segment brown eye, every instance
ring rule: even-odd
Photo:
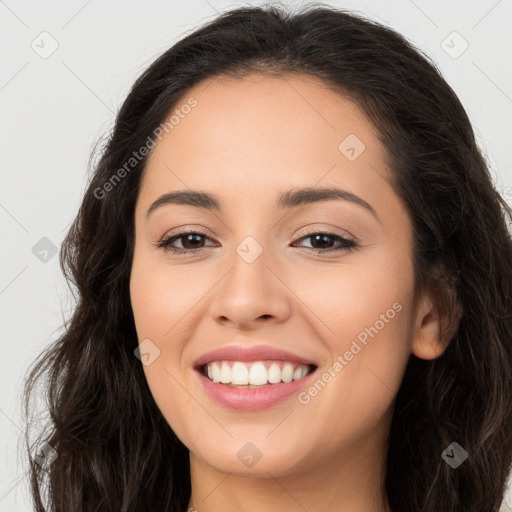
[[[310,233],[300,238],[299,240],[304,240],[311,239],[311,247],[307,248],[319,252],[324,252],[344,250],[348,251],[355,248],[357,245],[354,241],[333,233],[323,232],[316,233]],[[337,242],[338,246],[333,247],[331,246]]]
[[[175,253],[187,253],[196,251],[205,248],[203,245],[205,241],[201,242],[201,238],[209,238],[206,234],[198,231],[189,231],[176,234],[166,238],[156,245],[166,251],[169,251]],[[182,247],[176,247],[172,244],[181,240]]]
[[[204,244],[206,240],[211,240],[206,233],[199,231],[188,231],[175,234],[164,239],[156,245],[165,251],[179,254],[192,253],[207,248]],[[311,247],[304,248],[320,253],[334,251],[350,251],[358,246],[354,241],[336,234],[327,232],[318,232],[314,233],[309,233],[298,240],[311,240]],[[181,243],[181,247],[173,245],[177,242]]]

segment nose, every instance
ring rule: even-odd
[[[291,314],[293,293],[291,292],[279,270],[279,266],[269,257],[268,252],[264,250],[254,261],[250,262],[235,252],[230,262],[230,268],[212,292],[209,313],[215,322],[241,330],[250,330],[261,327],[265,323],[280,323],[286,321]]]

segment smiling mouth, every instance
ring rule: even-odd
[[[220,360],[218,361],[213,361],[196,368],[202,376],[214,383],[222,384],[229,387],[250,389],[261,388],[266,386],[287,383],[303,379],[317,369],[317,366],[313,364],[302,364],[294,363],[282,360],[264,360],[247,362],[226,360]]]

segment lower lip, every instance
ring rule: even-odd
[[[308,384],[316,370],[301,379],[287,383],[269,384],[260,388],[242,388],[232,387],[219,383],[215,383],[196,370],[195,372],[198,376],[202,385],[210,396],[218,403],[228,408],[243,411],[255,411],[268,408],[282,401],[299,392],[304,386]]]

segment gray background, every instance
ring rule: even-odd
[[[72,309],[73,300],[59,268],[57,251],[74,216],[85,188],[88,157],[95,141],[112,127],[115,113],[138,74],[174,42],[219,12],[238,6],[263,2],[225,2],[212,0],[132,2],[88,0],[32,2],[0,1],[0,145],[1,163],[0,214],[1,240],[0,307],[2,322],[0,386],[0,511],[31,511],[27,484],[21,412],[21,384],[30,364],[40,351],[62,332],[62,325]],[[389,1],[328,1],[324,3],[355,10],[395,28],[433,58],[467,110],[498,187],[508,199],[512,200],[512,154],[510,150],[512,127],[512,69],[510,65],[512,14],[512,0],[450,1],[393,0]],[[512,500],[509,496],[507,505],[502,510],[512,510]]]

